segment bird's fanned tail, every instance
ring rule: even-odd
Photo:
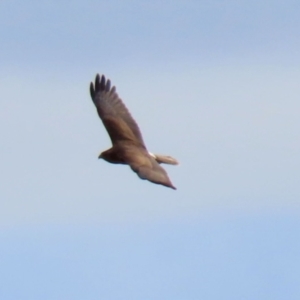
[[[161,163],[173,165],[178,165],[179,163],[176,159],[170,156],[163,155],[159,154],[154,154],[150,152],[149,153],[160,165]]]

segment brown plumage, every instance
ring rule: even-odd
[[[160,184],[173,189],[177,189],[172,184],[165,170],[158,164],[162,163],[173,164],[179,164],[175,159],[169,156],[159,155],[148,152],[137,124],[116,92],[116,88],[111,86],[110,80],[106,80],[105,76],[97,74],[94,84],[90,83],[90,93],[99,115],[109,135],[112,142],[112,148],[101,153],[99,157],[111,163],[118,164],[128,164],[135,173],[142,179],[148,180],[156,184]]]

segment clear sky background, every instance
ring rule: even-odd
[[[3,0],[0,4],[0,134],[1,138],[0,209],[0,298],[5,300],[28,299],[32,300],[97,299],[160,299],[187,300],[210,299],[234,300],[300,299],[300,117],[300,2],[295,0],[237,1],[135,1],[123,0],[103,1],[83,0],[71,1]],[[90,99],[88,87],[97,73],[105,74],[112,82],[139,125],[149,150],[174,156],[182,163],[177,167],[165,166],[178,191],[140,180],[127,166],[115,166],[97,159],[98,154],[110,146],[110,141]]]

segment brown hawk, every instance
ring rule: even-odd
[[[173,158],[169,156],[159,155],[148,152],[142,137],[139,127],[116,92],[116,88],[111,86],[110,80],[106,80],[105,76],[97,74],[94,84],[90,83],[90,91],[91,97],[97,109],[99,115],[110,137],[113,147],[101,153],[99,157],[111,163],[118,164],[124,164],[129,165],[134,172],[142,179],[174,189],[176,189],[171,182],[165,170],[158,164],[163,163],[175,165],[179,163]]]

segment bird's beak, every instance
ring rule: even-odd
[[[102,153],[100,153],[98,157],[98,159],[101,159],[102,157]]]

